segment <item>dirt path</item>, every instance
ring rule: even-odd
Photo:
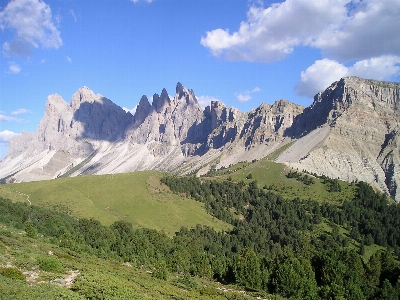
[[[22,193],[22,192],[12,190],[9,188],[12,192],[13,191],[18,194],[22,196],[26,196],[26,201],[30,202],[29,203],[29,205],[33,205],[32,204],[30,200],[29,201],[30,195]]]

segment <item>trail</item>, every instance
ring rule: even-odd
[[[22,196],[26,196],[26,198],[27,196],[26,201],[28,201],[30,206],[32,205],[31,201],[29,200],[30,196],[31,195],[25,194],[23,193],[18,191],[13,191]],[[10,187],[9,189],[11,190]]]

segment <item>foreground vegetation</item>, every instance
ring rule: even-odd
[[[49,288],[50,293],[66,293],[65,298],[80,297],[95,299],[160,299],[164,298],[185,299],[240,299],[254,296],[268,299],[272,296],[297,299],[398,299],[400,295],[400,267],[398,262],[400,239],[400,208],[392,203],[386,196],[376,192],[367,184],[360,182],[352,186],[353,196],[339,203],[297,197],[287,200],[272,189],[261,187],[257,182],[250,179],[236,181],[232,179],[222,180],[167,176],[160,180],[164,183],[158,188],[167,192],[167,186],[177,195],[185,194],[202,205],[215,218],[230,224],[232,228],[225,231],[216,231],[209,226],[199,225],[192,228],[183,227],[172,236],[154,229],[140,228],[124,220],[118,220],[107,226],[95,219],[76,218],[67,213],[4,199],[0,200],[0,224],[26,232],[26,237],[3,232],[1,240],[3,267],[9,264],[21,271],[39,267],[48,277],[59,276],[69,270],[79,269],[80,273],[69,291]],[[0,288],[12,283],[17,294],[29,287],[11,276],[3,275],[18,273],[2,270]],[[302,174],[294,174],[291,180],[303,185],[314,185]],[[324,184],[335,190],[327,193],[338,193],[337,182],[324,178]],[[234,286],[232,292],[224,292],[217,282]],[[56,254],[49,262],[48,250]],[[22,263],[12,263],[17,255]],[[247,297],[236,290],[246,290]],[[47,246],[43,246],[43,239],[47,239]]]
[[[112,259],[103,259],[83,251],[78,252],[53,244],[49,238],[37,236],[33,238],[27,237],[25,233],[8,226],[0,225],[0,299],[5,300],[46,299],[182,299],[219,299],[223,300],[232,299],[253,299],[259,294],[252,292],[246,292],[247,296],[243,296],[243,290],[230,286],[225,286],[216,282],[196,277],[190,277],[179,274],[167,274],[166,279],[160,279],[146,266],[139,266]],[[71,288],[66,287],[69,278],[74,272],[77,276]],[[45,261],[45,265],[38,263]]]

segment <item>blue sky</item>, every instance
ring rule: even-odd
[[[8,1],[0,0],[0,159],[7,153],[9,138],[24,131],[35,131],[44,111],[47,95],[58,93],[69,103],[74,92],[84,85],[126,109],[134,109],[143,94],[149,97],[165,88],[173,97],[177,81],[193,90],[203,107],[213,98],[244,111],[249,111],[263,103],[271,103],[282,98],[306,106],[310,105],[314,94],[324,89],[335,80],[351,75],[381,80],[400,81],[400,0],[288,0],[284,1],[212,0],[20,0]]]

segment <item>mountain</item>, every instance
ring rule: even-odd
[[[292,127],[286,133],[297,141],[284,153],[276,161],[288,163],[292,167],[349,181],[365,181],[372,184],[382,191],[386,192],[396,199],[400,201],[400,181],[398,135],[400,116],[400,84],[362,79],[355,77],[348,77],[334,83],[323,92],[317,94],[312,105],[304,110],[302,114],[297,116]]]
[[[313,104],[306,108],[285,100],[278,100],[273,105],[263,104],[247,113],[226,106],[217,100],[203,110],[200,106],[193,91],[178,83],[174,97],[170,97],[164,88],[160,95],[154,94],[152,102],[145,96],[141,98],[134,116],[128,113],[105,97],[95,94],[88,87],[79,88],[68,105],[59,95],[50,95],[47,100],[45,113],[36,133],[24,133],[11,140],[8,154],[0,164],[0,178],[8,182],[49,179],[64,175],[73,176],[88,174],[122,173],[131,171],[153,169],[183,174],[194,173],[200,174],[206,172],[211,166],[220,167],[247,160],[259,159],[290,143],[289,148],[278,157],[277,161],[299,169],[349,181],[362,180],[370,183],[400,201],[399,141],[399,106],[400,84],[349,77],[342,79],[315,96]]]

